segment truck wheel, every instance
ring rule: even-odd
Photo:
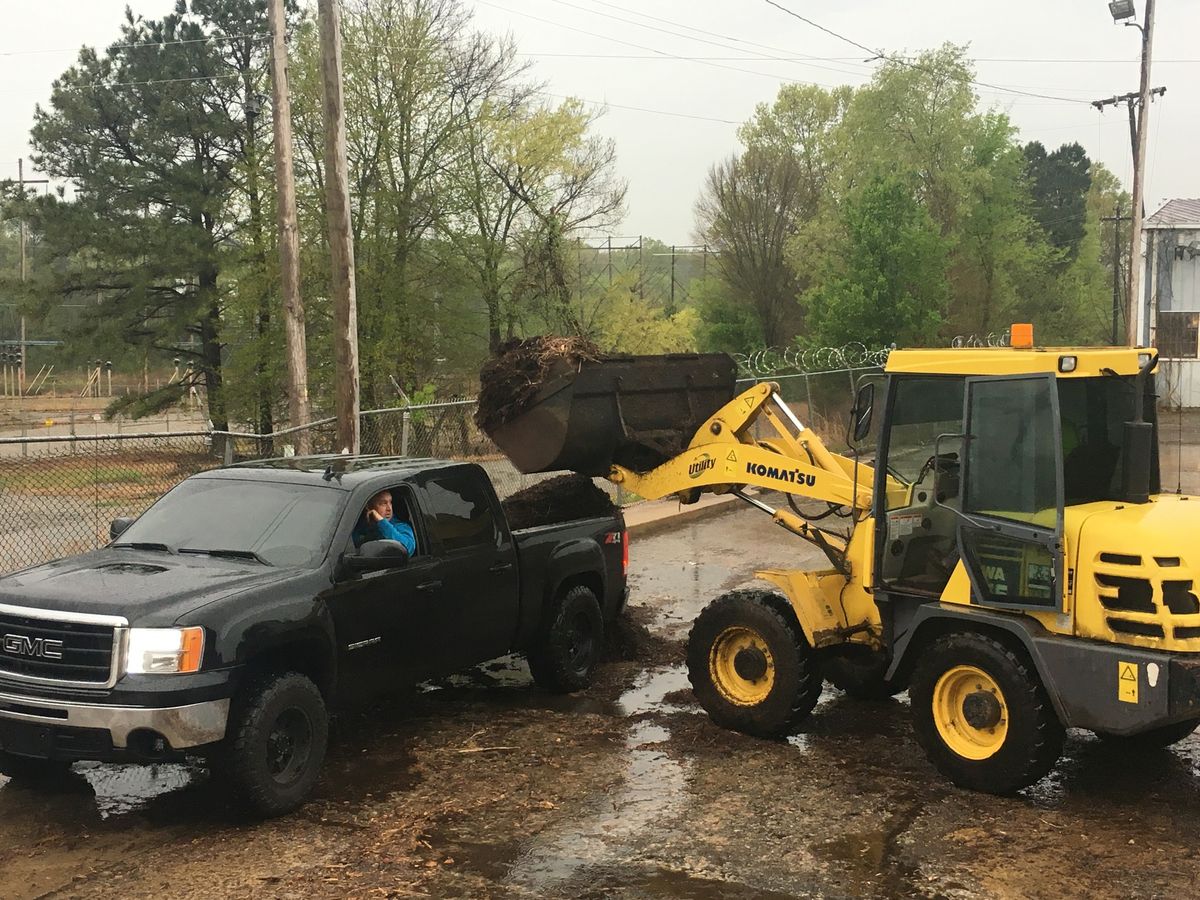
[[[1195,730],[1200,721],[1193,719],[1156,728],[1133,735],[1118,735],[1101,732],[1095,732],[1104,742],[1114,748],[1133,751],[1147,751],[1165,748],[1181,741],[1190,736]]]
[[[536,683],[546,690],[558,693],[568,693],[586,688],[590,683],[601,653],[604,639],[604,624],[600,605],[594,593],[588,587],[577,585],[554,599],[547,611],[541,632],[534,647],[527,654],[530,669]]]
[[[300,806],[316,782],[326,752],[329,724],[324,699],[316,686],[309,678],[294,672],[269,674],[252,680],[234,702],[224,749],[217,766],[230,781],[236,803],[255,815],[266,818],[284,814]]]
[[[698,616],[689,635],[687,654],[688,673],[695,695],[714,723],[726,728],[761,737],[780,736],[813,710],[822,689],[822,678],[808,645],[798,628],[772,601],[778,596],[764,591],[747,590],[728,593],[710,602]]]
[[[881,653],[864,648],[848,648],[848,652],[828,656],[822,660],[822,672],[827,682],[855,699],[870,701],[886,700],[906,689],[904,683],[888,682],[884,678],[889,662]]]
[[[1039,780],[1051,770],[1061,754],[1065,732],[1032,666],[999,642],[979,634],[964,633],[944,636],[923,652],[909,687],[915,735],[933,765],[958,786],[996,794],[1010,794]]]
[[[0,774],[15,780],[31,781],[48,781],[67,774],[72,764],[66,761],[22,756],[0,751]]]

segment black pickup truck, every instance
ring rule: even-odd
[[[136,520],[115,520],[110,545],[91,553],[50,562],[0,578],[0,773],[44,778],[75,761],[145,762],[204,755],[244,806],[264,817],[298,807],[315,782],[327,747],[329,709],[516,651],[526,653],[536,682],[553,691],[573,691],[588,685],[606,629],[625,603],[628,538],[620,513],[513,531],[484,470],[475,464],[401,458],[330,456],[258,461],[201,473],[182,481]],[[410,555],[400,541],[353,539],[368,502],[382,491],[391,492],[396,516],[412,525],[417,549]]]

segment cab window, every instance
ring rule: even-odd
[[[391,519],[395,522],[406,523],[412,527],[416,543],[416,550],[413,556],[422,555],[428,552],[427,543],[418,519],[414,514],[416,507],[411,489],[405,483],[375,491],[359,511],[351,535],[347,552],[353,552],[367,540],[377,539],[378,535],[368,524],[368,512],[372,504],[382,493],[390,494],[392,507]]]
[[[500,543],[501,534],[489,493],[477,474],[471,471],[461,470],[440,474],[428,481],[425,486],[428,509],[426,519],[431,536],[447,553],[481,546],[494,547]]]

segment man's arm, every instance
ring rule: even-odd
[[[411,526],[406,523],[382,519],[377,523],[381,538],[388,540],[398,541],[404,546],[407,553],[411,556],[415,553],[416,547],[415,534]]]

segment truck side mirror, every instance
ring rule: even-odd
[[[111,521],[109,532],[110,540],[114,540],[122,534],[135,521],[135,517],[119,517]]]
[[[404,567],[407,563],[409,557],[404,545],[397,541],[389,540],[377,540],[363,543],[356,554],[349,554],[344,557],[344,563],[349,570],[356,572],[373,572]]]
[[[856,444],[865,439],[870,433],[873,411],[873,405],[875,385],[874,381],[868,381],[861,385],[857,393],[851,413],[851,426],[852,444]]]

